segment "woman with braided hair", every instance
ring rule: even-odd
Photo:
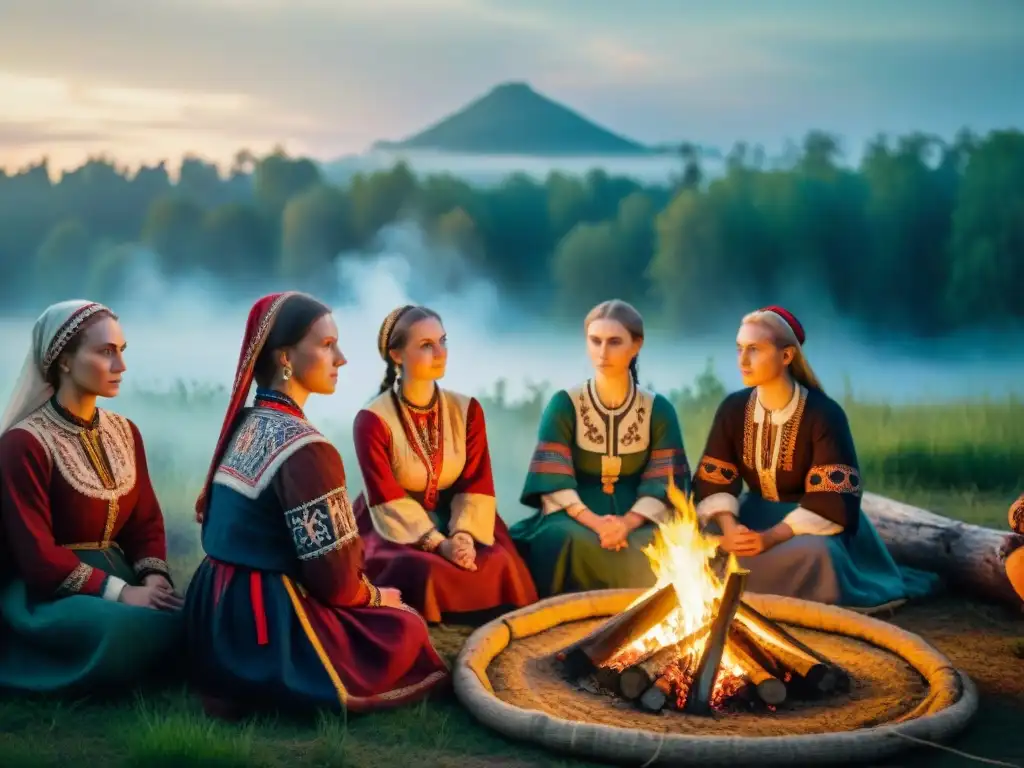
[[[715,522],[722,535],[721,548],[737,556],[741,565],[750,570],[747,591],[791,596],[866,610],[928,593],[938,585],[937,576],[898,567],[869,519],[861,511],[862,484],[852,434],[843,408],[825,394],[804,355],[805,331],[795,316],[782,307],[769,306],[744,316],[736,341],[739,368],[747,388],[729,395],[718,408],[694,481],[698,517],[705,523]],[[749,490],[741,500],[744,482]]]
[[[542,596],[585,590],[650,587],[656,578],[644,549],[651,543],[659,524],[667,520],[672,509],[668,501],[669,481],[686,493],[690,488],[690,475],[677,413],[668,398],[639,387],[637,358],[645,339],[642,315],[629,303],[615,299],[594,306],[582,324],[595,375],[581,384],[555,393],[541,415],[538,437],[521,494],[521,503],[537,511],[514,525],[510,533],[527,562]]]
[[[366,547],[367,572],[375,583],[399,589],[407,603],[422,613],[428,622],[473,620],[494,612],[533,603],[537,597],[531,576],[515,549],[503,520],[498,516],[483,409],[476,399],[440,387],[437,382],[446,373],[447,337],[439,315],[426,307],[407,305],[390,312],[378,333],[378,350],[387,368],[378,396],[356,415],[353,438],[366,489],[353,506]]]
[[[310,394],[333,394],[344,358],[338,346],[339,333],[328,307],[306,294],[290,292],[262,297],[250,311],[228,406],[197,509],[206,556],[189,585],[185,611],[190,670],[209,714],[237,716],[253,708],[291,708],[362,712],[388,708],[420,700],[450,679],[446,666],[432,645],[424,620],[404,604],[399,593],[370,581],[363,567],[363,546],[352,514],[344,467],[338,451],[307,419],[303,409]],[[254,380],[257,386],[252,406],[245,405]]]

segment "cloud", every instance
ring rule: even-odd
[[[83,129],[64,129],[41,122],[25,121],[0,121],[0,149],[19,148],[30,146],[37,148],[46,146],[52,143],[72,142],[87,145],[101,143],[106,139],[106,135],[100,132]]]
[[[1020,114],[1007,88],[1018,60],[1009,49],[1024,50],[1024,5],[1017,0],[989,0],[983,3],[911,0],[868,11],[859,3],[776,0],[769,12],[756,2],[713,4],[691,0],[650,0],[632,5],[610,0],[373,0],[89,0],[49,0],[5,7],[0,32],[0,70],[37,80],[32,112],[6,89],[0,117],[22,125],[38,121],[67,129],[109,131],[112,142],[130,141],[129,152],[140,153],[150,130],[154,152],[180,153],[184,147],[215,153],[228,145],[256,147],[282,141],[291,150],[331,157],[362,150],[376,139],[406,136],[445,116],[500,82],[522,79],[616,131],[645,142],[689,137],[719,142],[740,138],[770,142],[822,123],[854,132],[895,123],[945,129],[957,108],[949,98],[938,104],[936,71],[971,94],[959,108],[961,121],[1003,125]]]

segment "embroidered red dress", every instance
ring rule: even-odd
[[[400,589],[405,600],[432,623],[447,617],[526,605],[538,599],[533,580],[510,538],[504,521],[498,516],[483,410],[477,400],[437,387],[431,404],[420,409],[403,400],[398,390],[384,392],[356,415],[353,438],[366,489],[354,505],[360,533],[366,543],[367,573],[376,584]],[[435,551],[440,541],[460,531],[472,536],[476,549],[476,572],[462,569]]]
[[[142,439],[135,425],[124,417],[99,408],[92,422],[84,423],[52,400],[0,436],[0,514],[3,524],[0,540],[0,611],[6,634],[0,645],[0,686],[27,690],[50,691],[131,683],[158,664],[179,641],[181,614],[131,606],[117,601],[125,585],[137,585],[150,573],[167,575],[165,530],[161,510],[151,485]]]
[[[433,647],[424,620],[412,610],[380,606],[380,592],[363,572],[363,549],[350,506],[342,460],[336,449],[311,425],[292,401],[277,392],[258,390],[255,406],[243,412],[215,472],[203,521],[202,540],[206,556],[189,586],[185,607],[189,652],[197,686],[209,697],[271,707],[292,706],[363,711],[395,706],[420,699],[450,679],[447,667]]]

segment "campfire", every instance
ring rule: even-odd
[[[815,699],[850,686],[848,673],[745,604],[741,599],[748,571],[741,569],[732,555],[725,564],[723,578],[716,573],[717,541],[700,533],[693,501],[672,485],[668,495],[676,511],[672,521],[662,526],[655,542],[646,551],[658,580],[656,585],[625,610],[556,655],[571,680],[593,679],[600,688],[632,701],[645,710],[658,713],[667,707],[693,714],[707,715],[734,705],[773,710],[789,698]]]

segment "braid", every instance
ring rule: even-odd
[[[630,363],[629,368],[634,384],[639,388],[638,361],[638,355],[632,359]]]
[[[384,378],[380,386],[379,394],[383,394],[392,388],[397,379],[397,366],[393,360],[389,359],[388,358],[386,372]]]

